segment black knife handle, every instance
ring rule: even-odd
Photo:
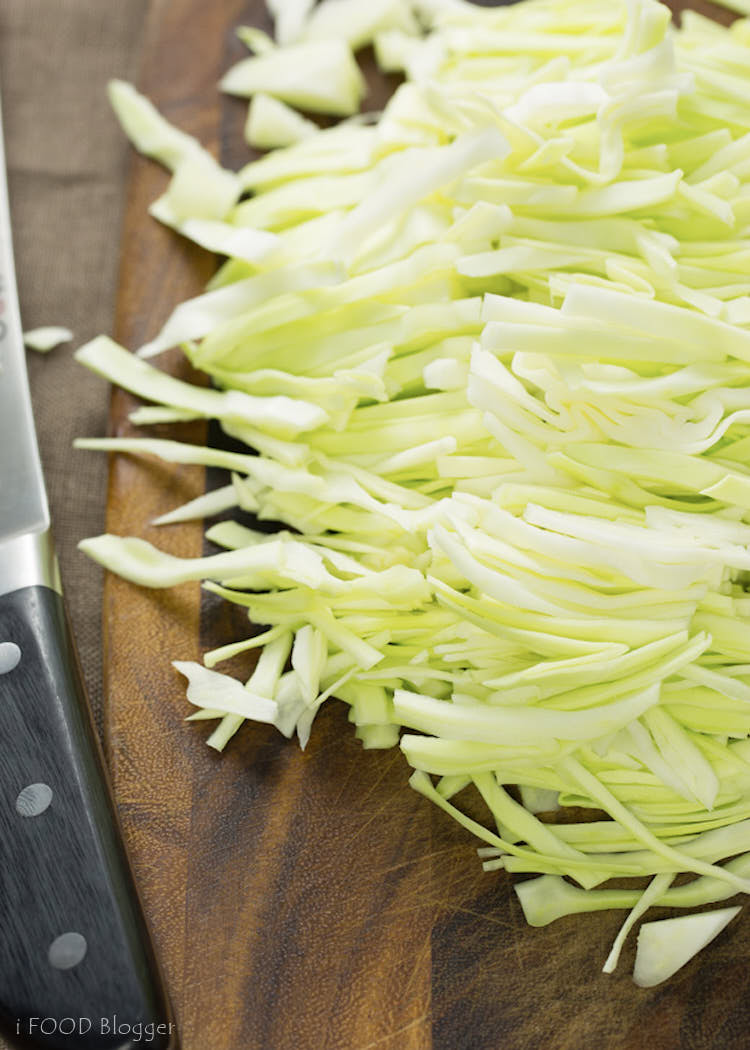
[[[175,1050],[177,1041],[125,854],[60,594],[47,586],[28,586],[0,596],[0,1027],[14,1045],[52,1050]]]

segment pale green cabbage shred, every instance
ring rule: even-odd
[[[73,340],[73,334],[70,329],[59,326],[43,326],[37,328],[24,331],[23,336],[24,346],[40,353],[47,353],[63,343]]]
[[[516,887],[527,921],[540,926],[568,913],[635,908],[606,965],[612,970],[631,923],[652,903],[688,908],[750,891],[750,341],[750,19],[725,28],[687,11],[677,31],[657,0],[530,0],[487,10],[459,0],[408,3],[328,0],[289,4],[279,45],[251,29],[242,36],[257,54],[226,73],[224,89],[259,97],[254,123],[270,136],[274,108],[265,98],[337,114],[355,113],[364,87],[350,48],[372,41],[383,65],[407,77],[374,123],[354,118],[321,132],[285,115],[281,132],[301,140],[228,173],[193,139],[171,127],[128,84],[113,83],[111,100],[132,142],[175,172],[153,214],[209,249],[229,256],[203,295],[182,304],[138,357],[103,336],[78,351],[78,358],[103,376],[154,403],[132,414],[137,425],[212,417],[247,453],[144,438],[81,440],[80,446],[226,468],[228,484],[159,519],[166,524],[240,508],[289,529],[268,533],[223,520],[206,534],[222,552],[182,561],[141,540],[104,536],[80,544],[91,557],[136,583],[158,588],[192,580],[248,611],[248,633],[197,662],[177,662],[198,718],[220,720],[208,743],[221,750],[246,718],[273,724],[306,745],[317,709],[331,695],[346,703],[364,747],[400,747],[414,771],[409,783],[482,839],[485,868],[536,874]],[[177,344],[214,383],[207,389],[176,380],[143,360]],[[212,668],[253,647],[261,650],[256,672],[244,684]],[[487,806],[492,828],[462,812],[459,793],[473,785]],[[648,890],[605,888],[610,877],[653,877]],[[570,805],[596,812],[592,821],[556,821]]]
[[[644,923],[639,931],[634,972],[635,983],[642,987],[651,987],[669,978],[694,955],[716,937],[740,911],[739,906]]]

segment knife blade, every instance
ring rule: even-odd
[[[13,261],[2,124],[0,112],[0,742],[0,1029],[14,1045],[62,1050],[176,1049],[177,1038],[120,834],[97,737],[93,727],[63,603],[59,573],[51,539],[49,513],[30,400]]]

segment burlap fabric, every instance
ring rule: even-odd
[[[33,400],[65,589],[94,713],[101,724],[101,573],[75,549],[79,539],[103,530],[107,459],[72,451],[74,436],[103,434],[108,406],[103,384],[72,360],[72,348],[98,333],[112,331],[128,148],[108,108],[104,86],[110,76],[135,77],[149,0],[2,0],[0,7],[0,74],[16,260],[23,324],[27,328],[56,323],[73,329],[75,341],[44,356],[28,353]]]
[[[67,600],[94,711],[99,721],[101,708],[101,573],[75,549],[79,539],[103,530],[107,459],[72,451],[74,436],[103,434],[108,407],[102,383],[71,359],[73,348],[98,333],[112,331],[128,148],[108,106],[105,88],[110,76],[135,77],[149,0],[2,0],[0,7],[0,74],[17,272],[24,328],[57,323],[73,329],[75,341],[46,355],[28,354],[32,395]]]

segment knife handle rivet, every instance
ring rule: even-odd
[[[18,665],[21,659],[21,650],[15,643],[11,642],[0,643],[0,675],[10,672]]]
[[[52,789],[44,783],[36,783],[27,786],[19,793],[16,799],[15,807],[18,814],[23,817],[35,817],[40,815],[48,808],[52,801],[53,795]]]
[[[83,960],[87,950],[87,941],[79,932],[67,932],[57,937],[51,944],[48,950],[48,958],[50,963],[54,968],[64,970],[71,969]]]

